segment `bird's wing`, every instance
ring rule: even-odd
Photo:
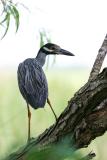
[[[44,73],[41,67],[36,63],[35,64],[32,60],[32,63],[28,64],[29,63],[21,63],[18,68],[18,82],[20,91],[25,99],[33,108],[44,107],[46,100],[48,96],[48,87],[46,78]]]
[[[42,69],[42,68],[37,65],[36,66],[33,64],[29,66],[24,66],[26,67],[25,82],[25,86],[24,86],[28,94],[34,94],[42,92],[47,89],[47,81],[44,73]]]

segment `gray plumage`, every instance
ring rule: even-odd
[[[48,87],[46,78],[44,72],[42,68],[36,59],[30,58],[28,60],[27,58],[24,62],[19,64],[18,71],[18,82],[20,91],[27,103],[28,103],[35,109],[39,108],[40,107],[44,107],[46,102],[46,100],[48,97]]]
[[[73,54],[67,51],[62,49],[58,46],[54,44],[50,43],[47,43],[47,44],[41,47],[38,53],[36,58],[31,58],[27,59],[23,62],[19,64],[17,73],[18,77],[18,83],[20,91],[25,100],[26,100],[27,104],[29,104],[35,109],[40,108],[45,106],[46,101],[48,97],[48,86],[47,82],[46,77],[42,68],[45,62],[46,56],[46,55],[55,54],[62,54],[66,55],[73,56]]]

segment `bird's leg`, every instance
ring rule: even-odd
[[[28,143],[30,139],[30,131],[31,125],[30,124],[31,118],[31,114],[28,102],[27,104],[28,116]]]
[[[57,117],[54,111],[50,101],[48,97],[47,99],[47,102],[49,105],[55,117],[56,121],[57,121]]]

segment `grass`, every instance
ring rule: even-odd
[[[12,152],[21,146],[25,143],[26,143],[27,137],[27,113],[26,104],[19,92],[18,86],[17,83],[17,77],[16,72],[12,71],[8,69],[9,70],[3,71],[1,71],[0,82],[0,157],[5,157],[10,151]],[[86,83],[89,75],[89,71],[87,70],[78,70],[74,69],[70,70],[64,69],[66,70],[51,70],[53,71],[48,70],[46,73],[49,85],[49,96],[53,105],[53,107],[57,115],[61,115],[60,114],[64,109],[66,107],[69,100],[77,90]],[[41,109],[35,110],[31,108],[32,116],[32,125],[31,127],[32,137],[35,137],[41,133],[52,124],[55,120],[53,115],[48,105],[45,105],[47,106],[43,109]],[[103,160],[107,159],[106,154],[106,149],[107,143],[105,139],[107,139],[107,135],[105,133],[105,135],[101,137],[96,139],[88,148],[89,149],[82,149],[82,153],[86,154],[92,150],[96,151],[98,158]]]

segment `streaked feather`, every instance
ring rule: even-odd
[[[44,106],[48,97],[48,87],[46,77],[41,66],[39,64],[36,59],[29,59],[31,58],[27,59],[22,63],[19,64],[18,70],[17,74],[18,72],[18,83],[20,91],[24,98],[27,102],[28,103],[34,108],[36,109],[41,107],[45,107]]]

